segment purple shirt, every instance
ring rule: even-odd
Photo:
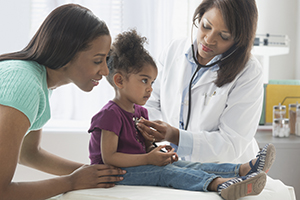
[[[133,118],[138,118],[143,117],[148,120],[148,113],[146,109],[141,106],[135,104],[135,114],[126,111],[121,108],[113,101],[109,101],[101,110],[100,112],[95,115],[92,119],[90,128],[88,131],[91,135],[89,146],[89,157],[91,161],[91,164],[103,164],[101,153],[101,130],[105,130],[113,132],[119,137],[117,152],[120,152],[130,154],[142,154],[146,153],[145,146],[145,141],[142,135],[137,130],[134,123]]]

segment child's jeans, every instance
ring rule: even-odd
[[[172,187],[172,188],[195,191],[208,191],[207,188],[210,183],[217,177],[229,178],[238,177],[239,175],[239,169],[241,164],[232,164],[228,163],[224,164],[208,163],[204,163],[181,161],[181,160],[165,166],[146,165],[134,167],[122,168],[128,172],[123,176],[125,179],[115,184],[126,185],[132,185],[155,186]]]

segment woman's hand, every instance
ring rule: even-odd
[[[148,164],[159,166],[163,166],[174,162],[178,160],[178,156],[174,150],[175,149],[168,150],[167,147],[169,145],[161,145],[152,150],[151,152],[147,153],[147,156]],[[164,148],[165,148],[169,151],[168,152],[164,152],[160,151]]]
[[[123,177],[119,176],[126,173],[126,171],[110,166],[109,166],[102,164],[98,164],[96,165],[84,165],[76,170],[71,174],[70,173],[69,178],[72,190],[86,189],[91,188],[109,188],[114,186],[115,184],[113,183],[123,180]]]
[[[137,124],[137,127],[146,140],[159,142],[162,141],[168,141],[176,145],[178,145],[179,141],[179,131],[177,128],[173,127],[166,123],[162,121],[156,120],[158,121],[150,121],[145,119],[141,119]]]

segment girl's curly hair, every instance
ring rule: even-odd
[[[109,71],[109,75],[106,77],[109,83],[115,88],[114,80],[113,82],[113,77],[116,73],[120,73],[126,77],[133,72],[135,74],[141,71],[145,64],[150,64],[156,68],[156,65],[153,59],[150,55],[148,51],[144,48],[144,44],[148,41],[146,37],[141,37],[134,28],[130,30],[118,34],[112,46],[107,63]]]

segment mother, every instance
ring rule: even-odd
[[[66,84],[73,83],[84,91],[91,91],[108,72],[106,58],[110,49],[111,39],[109,31],[105,23],[101,21],[88,9],[74,4],[69,4],[59,7],[50,13],[27,46],[22,51],[6,54],[0,56],[0,174],[0,199],[18,199],[26,200],[45,199],[58,194],[73,190],[100,187],[112,187],[116,181],[122,180],[122,177],[112,176],[126,173],[119,169],[102,165],[96,165],[88,166],[60,158],[47,152],[40,147],[41,129],[50,117],[49,97],[53,89]],[[27,182],[17,183],[12,181],[16,166],[18,162],[51,174],[60,175],[56,178],[35,182]]]

